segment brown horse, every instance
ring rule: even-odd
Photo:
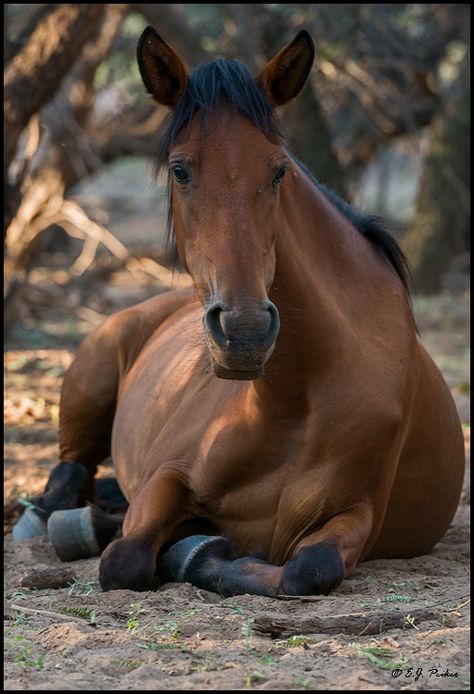
[[[157,166],[169,168],[171,221],[180,260],[193,279],[193,289],[166,293],[112,316],[83,343],[63,383],[60,422],[60,459],[44,496],[47,515],[67,497],[62,507],[84,505],[91,494],[97,464],[112,451],[117,479],[129,505],[123,525],[123,537],[116,538],[100,513],[92,514],[101,559],[100,576],[102,588],[150,589],[165,580],[184,580],[223,594],[312,594],[329,592],[364,559],[414,556],[427,552],[442,537],[451,522],[459,500],[464,466],[463,438],[455,405],[441,374],[419,342],[411,310],[403,255],[394,240],[372,219],[357,213],[317,182],[285,147],[274,109],[294,99],[306,81],[315,55],[311,39],[303,30],[253,80],[241,62],[219,60],[198,66],[189,76],[177,55],[150,26],[139,40],[138,61],[144,84],[157,102],[172,108],[160,134]]]

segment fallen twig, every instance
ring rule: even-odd
[[[64,621],[71,621],[76,622],[82,624],[87,624],[84,619],[76,617],[69,615],[63,615],[59,613],[52,612],[44,610],[40,610],[14,604],[7,605],[12,609],[21,613],[27,614],[34,615],[44,616],[55,620]]]
[[[434,619],[439,619],[440,615],[446,611],[431,607],[425,608],[412,609],[408,612],[404,611],[383,611],[366,614],[357,613],[328,616],[319,616],[313,615],[307,616],[289,617],[285,615],[261,614],[256,616],[252,626],[257,631],[279,637],[287,637],[307,633],[326,633],[330,634],[343,633],[358,635],[375,635],[391,629],[406,628],[408,618],[412,624]]]

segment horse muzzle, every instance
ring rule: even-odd
[[[215,375],[219,378],[237,380],[252,380],[261,376],[263,372],[265,364],[272,353],[274,348],[280,325],[278,312],[274,304],[266,299],[260,307],[230,309],[222,303],[215,303],[206,309],[203,321],[206,340]]]

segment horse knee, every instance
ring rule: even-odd
[[[101,587],[105,591],[117,589],[128,589],[138,591],[155,590],[161,583],[156,573],[156,559],[153,552],[149,546],[135,539],[121,538],[111,543],[102,554],[99,572],[99,579]]]
[[[324,541],[301,549],[296,556],[287,563],[283,572],[281,592],[287,595],[298,595],[327,594],[339,585],[344,577],[344,565],[336,545],[328,541]]]

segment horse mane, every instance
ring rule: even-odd
[[[398,275],[408,295],[410,295],[411,277],[408,261],[396,240],[385,228],[385,221],[379,216],[365,214],[355,209],[332,190],[317,180],[308,167],[293,156],[293,159],[332,204],[356,229],[359,233],[370,241],[388,260]]]
[[[257,129],[271,141],[282,142],[286,140],[282,126],[271,103],[260,90],[245,64],[235,59],[225,60],[220,58],[213,61],[201,63],[194,68],[189,77],[186,89],[175,108],[167,117],[158,131],[157,150],[154,166],[155,175],[168,166],[168,157],[173,141],[182,129],[190,124],[194,115],[199,109],[203,117],[202,124],[204,131],[209,127],[210,116],[218,123],[222,103],[231,111],[240,113],[247,117]],[[325,196],[350,223],[381,252],[391,265],[399,277],[409,297],[410,295],[410,274],[407,261],[398,243],[384,228],[382,220],[375,216],[366,215],[356,210],[332,191],[318,181],[305,165],[293,157],[295,161]],[[171,253],[174,266],[178,261],[174,240],[172,212],[172,188],[170,175],[168,172],[168,198],[167,245]]]

